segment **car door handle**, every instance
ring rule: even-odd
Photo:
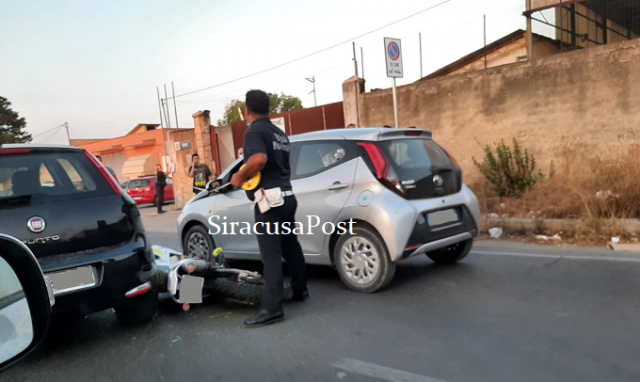
[[[350,185],[346,184],[337,182],[327,188],[329,190],[338,190],[343,189],[349,186]]]

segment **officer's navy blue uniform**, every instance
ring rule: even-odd
[[[291,285],[294,291],[303,292],[307,290],[307,280],[305,259],[301,247],[295,234],[281,234],[282,230],[268,229],[275,234],[267,234],[264,225],[257,225],[256,230],[258,242],[264,267],[264,276],[266,287],[261,307],[271,313],[282,310],[283,290],[283,281],[282,258],[284,258],[292,279]],[[266,154],[268,160],[261,172],[261,183],[258,187],[267,190],[278,186],[283,192],[292,190],[290,179],[290,156],[291,146],[286,134],[265,117],[255,120],[245,134],[244,139],[244,156],[246,162],[253,155],[260,153]],[[284,204],[278,207],[274,207],[264,213],[260,212],[258,205],[255,206],[255,222],[265,223],[272,227],[276,224],[282,228],[282,223],[289,222],[288,227],[295,228],[295,215],[297,207],[297,201],[294,195],[284,196]],[[254,201],[254,191],[247,191],[247,196]]]

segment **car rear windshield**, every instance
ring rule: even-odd
[[[82,152],[33,152],[28,154],[3,154],[0,158],[0,208],[9,208],[26,204],[32,205],[37,204],[110,195],[113,191],[106,180],[99,171]]]
[[[418,139],[404,139],[384,141],[380,142],[383,151],[396,171],[401,181],[412,180],[417,181],[432,174],[433,169],[452,168],[452,163],[445,152],[433,141],[429,139]]]
[[[142,188],[151,186],[150,185],[150,180],[148,179],[140,179],[136,180],[130,180],[127,186],[129,189]]]

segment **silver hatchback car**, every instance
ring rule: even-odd
[[[334,266],[345,284],[351,289],[362,292],[373,292],[387,285],[393,278],[397,262],[423,253],[437,263],[449,264],[459,261],[468,254],[480,228],[480,210],[475,194],[463,184],[461,170],[454,159],[433,140],[430,132],[414,129],[361,128],[329,130],[291,136],[291,181],[298,204],[296,219],[297,232],[307,263]],[[178,219],[178,232],[181,236],[184,251],[188,256],[209,259],[214,247],[223,247],[227,259],[260,260],[257,238],[249,229],[241,230],[254,224],[254,206],[243,190],[231,187],[215,191],[214,187],[228,183],[244,162],[241,157],[224,171],[218,179],[207,185],[208,191],[201,192],[186,205]]]

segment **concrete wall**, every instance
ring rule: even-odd
[[[192,162],[191,157],[194,151],[195,143],[195,133],[194,129],[181,129],[169,133],[169,143],[174,149],[169,152],[171,161],[176,164],[175,172],[171,175],[174,183],[175,209],[182,209],[187,202],[196,195],[193,192],[193,179],[188,177],[188,169]],[[192,149],[182,150],[175,150],[174,142],[191,142]]]
[[[496,142],[503,138],[507,141],[517,137],[522,145],[534,153],[540,167],[546,171],[549,163],[561,145],[567,145],[587,154],[602,153],[633,143],[640,124],[640,88],[637,84],[640,77],[640,39],[547,57],[541,59],[419,82],[398,88],[401,127],[415,126],[432,131],[435,140],[447,148],[463,167],[466,175],[476,176],[471,157],[482,158],[482,146]],[[393,121],[392,95],[390,90],[380,90],[359,95],[360,124],[364,126],[382,126]]]
[[[233,135],[230,127],[216,127],[216,129],[218,140],[218,147],[222,172],[229,166],[237,159],[237,153],[234,149]]]

